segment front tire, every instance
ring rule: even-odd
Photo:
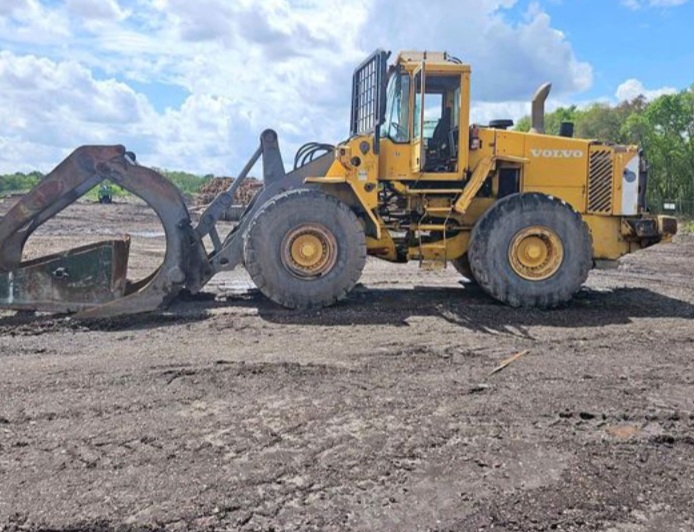
[[[510,195],[498,201],[482,216],[474,228],[468,253],[472,272],[481,287],[494,298],[513,307],[553,308],[569,301],[586,280],[592,264],[592,248],[590,234],[580,215],[564,201],[540,193],[525,193]]]
[[[471,283],[475,283],[477,282],[472,272],[468,255],[467,251],[466,253],[462,255],[462,256],[452,260],[451,263],[454,267],[457,272],[464,277]]]
[[[266,203],[256,214],[244,236],[244,259],[246,268],[257,287],[266,297],[288,308],[303,309],[326,307],[346,297],[360,277],[366,261],[366,246],[364,230],[357,217],[349,207],[334,197],[313,189],[297,189],[280,194]]]

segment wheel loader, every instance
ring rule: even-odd
[[[215,274],[243,265],[263,295],[288,308],[303,309],[328,306],[344,298],[358,282],[368,255],[399,264],[414,260],[426,268],[453,266],[497,301],[516,307],[553,308],[568,302],[581,287],[592,267],[615,261],[626,254],[671,239],[677,230],[675,218],[649,215],[646,208],[647,163],[638,147],[573,138],[571,124],[563,124],[560,136],[544,134],[544,105],[551,85],[541,86],[532,102],[532,130],[526,133],[511,130],[511,120],[497,120],[482,126],[470,122],[470,66],[443,52],[401,52],[389,65],[390,53],[378,49],[356,68],[353,76],[349,139],[336,145],[309,142],[298,151],[288,172],[274,130],[263,131],[257,150],[230,187],[216,197],[194,224],[179,190],[158,173],[138,164],[135,155],[121,146],[84,146],[77,149],[0,220],[0,306],[11,309],[80,313],[80,317],[93,318],[150,311],[168,303],[183,291],[198,293]],[[162,220],[167,246],[162,265],[150,276],[135,282],[127,279],[128,237],[88,245],[31,261],[22,261],[23,246],[36,228],[105,179],[144,199]],[[235,192],[260,159],[264,184],[232,231],[221,236],[216,225],[231,203]]]

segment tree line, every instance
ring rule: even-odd
[[[620,144],[635,144],[642,147],[649,166],[648,200],[651,211],[662,212],[664,202],[674,202],[680,214],[694,215],[694,86],[674,94],[663,95],[649,102],[643,96],[615,105],[596,103],[584,108],[575,106],[561,107],[546,116],[546,133],[558,134],[562,122],[573,122],[575,126],[575,136]],[[530,130],[530,117],[523,117],[516,126],[516,130],[525,131]]]
[[[45,177],[43,173],[36,171],[28,173],[17,172],[13,174],[0,175],[0,195],[13,192],[24,192],[28,191],[41,181]],[[171,181],[185,194],[193,194],[197,193],[205,182],[213,177],[212,175],[201,176],[185,172],[156,169],[158,172]],[[96,188],[89,193],[96,198]],[[117,195],[120,192],[118,187],[114,187]]]
[[[27,174],[20,172],[14,173],[14,174],[0,175],[0,194],[9,192],[24,191],[30,190],[34,186],[39,183],[44,176],[41,172],[35,171]]]

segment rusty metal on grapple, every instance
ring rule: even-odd
[[[307,175],[323,175],[332,161],[332,154],[326,155],[291,173],[285,173],[275,131],[267,130],[261,135],[259,147],[232,185],[212,201],[194,227],[183,197],[172,183],[155,171],[137,164],[134,155],[122,146],[82,146],[73,152],[0,219],[0,308],[54,312],[78,312],[82,318],[98,318],[152,311],[172,300],[183,290],[196,294],[217,273],[234,268],[243,261],[243,235],[253,215],[268,199],[281,192],[300,185]],[[129,236],[88,245],[28,261],[22,261],[24,245],[36,229],[104,180],[109,180],[145,201],[157,214],[163,226],[166,238],[166,250],[162,264],[149,277],[136,281],[127,280]],[[263,187],[248,207],[238,225],[222,239],[215,226],[232,202],[234,193],[260,158],[263,163]],[[214,248],[208,251],[202,241],[208,235]]]

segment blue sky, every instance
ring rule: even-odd
[[[137,152],[144,165],[233,176],[255,149],[259,133],[268,126],[278,130],[287,161],[305,141],[337,142],[346,136],[348,125],[351,69],[374,48],[447,50],[473,65],[473,119],[481,123],[500,117],[518,118],[528,112],[529,98],[540,82],[553,81],[554,89],[548,106],[618,101],[643,93],[650,98],[694,84],[694,0],[364,0],[0,0],[0,172],[37,169],[48,171],[73,149],[84,143],[122,143]]]
[[[555,27],[563,31],[581,59],[589,61],[594,67],[594,85],[585,95],[589,98],[598,98],[606,94],[626,79],[633,78],[641,80],[646,87],[670,86],[682,89],[694,84],[694,3],[689,2],[679,6],[661,7],[643,7],[639,9],[629,9],[620,1],[590,0],[566,0],[562,2],[547,2],[543,4]]]

